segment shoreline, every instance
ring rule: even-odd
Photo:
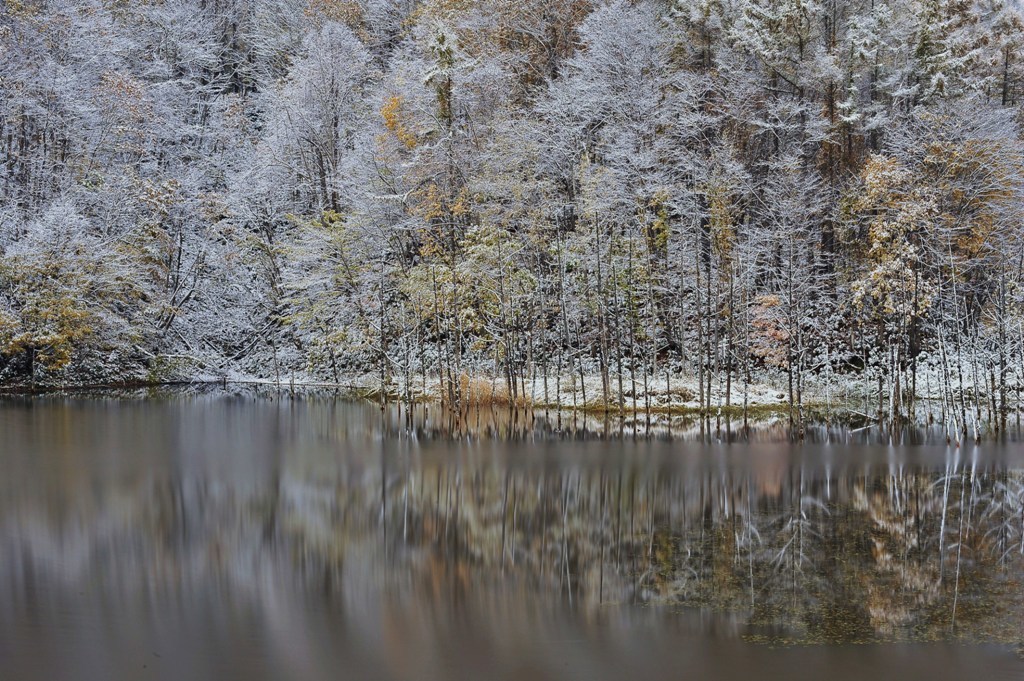
[[[817,397],[800,405],[790,405],[781,390],[764,384],[750,384],[745,405],[744,396],[733,391],[730,400],[721,399],[713,391],[711,404],[701,405],[694,397],[695,381],[679,378],[666,390],[663,385],[633,394],[610,395],[611,402],[604,401],[598,376],[586,376],[584,390],[575,385],[578,380],[548,378],[547,390],[542,379],[527,382],[527,393],[510,400],[503,383],[488,377],[462,377],[463,408],[497,407],[538,411],[556,411],[620,418],[664,417],[743,418],[789,417],[791,411],[796,419],[800,410],[806,415],[828,413],[837,417],[856,417],[877,420],[837,401],[828,405]],[[30,397],[79,392],[239,386],[275,389],[279,391],[314,390],[334,391],[340,397],[379,403],[444,404],[443,383],[436,377],[415,376],[409,389],[393,384],[383,391],[378,377],[362,375],[343,382],[296,379],[285,381],[252,377],[205,377],[188,380],[152,381],[138,380],[26,385],[22,384],[0,385],[0,396],[21,396]],[[556,385],[561,388],[559,400],[555,393]]]
[[[122,392],[157,390],[202,392],[211,389],[248,388],[276,393],[329,393],[336,399],[361,402],[378,407],[435,408],[459,421],[488,412],[495,416],[505,412],[516,422],[525,415],[561,423],[579,418],[597,430],[618,424],[618,430],[672,432],[694,429],[730,432],[769,425],[787,428],[798,440],[818,428],[840,426],[855,430],[878,429],[887,432],[894,428],[917,427],[941,429],[947,443],[977,442],[1020,429],[1024,409],[1009,409],[1004,420],[1006,428],[979,415],[968,422],[941,419],[942,397],[918,396],[915,400],[915,415],[891,419],[864,412],[862,400],[849,400],[849,393],[834,394],[828,402],[816,398],[794,406],[777,398],[785,393],[764,384],[750,384],[746,406],[741,403],[700,405],[695,401],[674,400],[657,389],[635,396],[624,396],[622,402],[605,403],[600,399],[582,400],[582,392],[564,391],[562,403],[543,400],[542,385],[534,385],[536,399],[514,401],[503,399],[497,380],[475,378],[477,388],[486,385],[489,399],[475,399],[469,394],[457,417],[440,394],[441,381],[431,378],[417,378],[418,389],[411,390],[411,401],[402,396],[394,385],[385,394],[375,377],[364,375],[345,382],[301,380],[280,381],[242,376],[164,381],[116,381],[50,385],[0,385],[0,398],[38,398],[57,395],[82,396]],[[680,378],[671,392],[685,398],[688,381]],[[587,376],[588,382],[601,380],[597,377]],[[586,394],[594,394],[592,384]]]
[[[872,409],[875,395],[866,397],[859,384],[825,388],[815,386],[805,389],[800,403],[790,404],[785,388],[765,382],[751,382],[745,389],[733,387],[727,395],[715,385],[701,403],[696,379],[678,376],[667,384],[663,380],[649,382],[646,392],[638,381],[635,395],[624,383],[622,396],[614,384],[605,403],[600,375],[586,375],[581,383],[578,375],[528,379],[517,384],[517,395],[510,396],[503,378],[463,374],[456,392],[463,408],[488,406],[538,410],[552,410],[631,418],[639,416],[700,416],[704,418],[793,416],[795,423],[812,415],[830,418],[852,418],[870,423],[889,422]],[[153,380],[135,379],[72,383],[0,384],[0,396],[37,396],[60,393],[236,385],[291,390],[331,390],[343,397],[381,403],[429,403],[447,405],[449,386],[438,377],[416,375],[407,382],[392,381],[386,389],[382,389],[379,374],[350,375],[343,381],[318,380],[307,375],[296,375],[286,380],[239,375],[201,376],[189,379]],[[902,422],[940,423],[944,397],[925,393],[914,396],[915,418],[903,415],[897,419]],[[1007,417],[1024,411],[1024,406],[1008,405]],[[981,427],[988,421],[979,414],[976,422]],[[975,405],[966,405],[969,414]],[[966,387],[965,396],[974,392]]]

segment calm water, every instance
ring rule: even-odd
[[[506,420],[485,415],[461,438],[447,437],[443,425],[415,413],[410,431],[406,415],[326,398],[219,394],[163,394],[144,399],[0,399],[0,676],[4,679],[820,679],[1024,679],[1024,451],[1019,444],[974,446],[854,444],[850,434],[829,433],[830,443],[791,444],[775,430],[755,431],[746,443],[555,438],[538,422],[511,428]],[[515,439],[475,436],[487,432],[513,432]]]

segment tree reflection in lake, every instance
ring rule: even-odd
[[[1016,446],[992,444],[969,448],[845,444],[851,434],[829,430],[827,443],[794,444],[771,429],[754,431],[745,443],[593,439],[581,430],[566,440],[545,432],[543,423],[517,424],[487,415],[459,439],[448,438],[441,419],[325,399],[169,395],[147,400],[9,400],[0,405],[3,477],[0,481],[0,657],[22,678],[108,678],[145,670],[168,678],[293,676],[367,678],[580,678],[665,677],[679,663],[721,678],[773,673],[797,679],[842,664],[848,673],[930,674],[1022,673],[1019,651],[1024,638],[1024,458]],[[839,643],[904,643],[852,649]],[[782,655],[773,646],[810,643]],[[479,437],[480,433],[517,434],[517,439]]]

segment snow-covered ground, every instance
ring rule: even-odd
[[[621,401],[617,376],[610,379],[608,398],[609,408],[618,412],[620,403],[625,412],[659,412],[684,413],[701,409],[698,382],[693,378],[673,376],[667,381],[664,376],[657,380],[648,380],[647,390],[638,379],[635,397],[629,377],[623,377]],[[545,407],[593,411],[605,409],[605,399],[600,375],[587,375],[581,383],[579,376],[563,376],[559,379],[549,375],[546,380],[539,376],[520,385],[515,401],[538,408]],[[713,381],[710,403],[711,411],[729,408],[739,413],[744,406],[761,411],[788,408],[787,390],[763,383],[751,383],[745,387],[741,382],[734,382],[728,400],[723,385]],[[253,379],[237,375],[227,376],[227,382],[233,382],[301,388],[338,388],[356,395],[379,396],[381,384],[379,375],[365,374],[346,377],[336,383],[320,381],[296,373],[281,380]],[[503,378],[479,377],[462,377],[461,393],[466,403],[484,403],[503,404],[513,401]],[[410,395],[417,401],[442,400],[443,384],[437,377],[413,376],[408,391],[404,380],[394,380],[388,389],[388,394],[396,397]],[[806,392],[803,401],[809,401]],[[813,401],[820,399],[815,393]]]

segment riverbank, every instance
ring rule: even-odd
[[[517,383],[514,395],[503,379],[463,375],[452,389],[438,377],[416,376],[405,382],[394,381],[384,388],[378,375],[354,375],[338,382],[314,380],[310,377],[297,375],[281,380],[247,376],[201,377],[191,381],[141,381],[137,380],[81,383],[0,385],[0,394],[20,394],[24,395],[101,390],[132,390],[161,387],[182,387],[212,385],[236,385],[261,386],[289,390],[332,390],[349,397],[380,401],[443,402],[456,394],[464,406],[514,406],[536,409],[556,409],[594,413],[663,414],[729,413],[739,415],[745,410],[752,412],[788,412],[790,408],[786,392],[773,385],[758,382],[728,394],[714,387],[701,403],[699,385],[695,379],[674,377],[667,381],[649,382],[646,388],[638,382],[635,391],[626,380],[620,393],[617,380],[610,387],[606,399],[600,376],[585,376],[582,381],[576,376],[538,378]]]
[[[436,376],[415,375],[406,380],[394,379],[383,389],[379,374],[366,373],[347,376],[338,381],[324,381],[308,374],[296,373],[278,380],[241,374],[203,375],[191,380],[148,381],[135,379],[122,381],[15,384],[0,385],[0,394],[23,395],[119,390],[144,390],[154,388],[200,389],[204,386],[249,386],[275,390],[302,391],[328,391],[337,396],[380,403],[401,402],[452,404],[456,399],[463,408],[496,407],[549,411],[574,412],[599,417],[609,416],[654,423],[676,417],[745,420],[778,418],[796,422],[838,419],[857,424],[878,423],[877,396],[861,381],[852,381],[840,387],[807,382],[799,403],[791,405],[784,379],[773,381],[734,382],[727,391],[725,380],[714,380],[702,397],[697,379],[677,374],[648,381],[646,387],[639,376],[635,385],[623,376],[621,393],[617,376],[609,381],[607,400],[600,376],[542,376],[517,382],[514,395],[503,378],[464,374],[453,387]],[[923,394],[916,398],[916,416],[911,422],[942,423],[942,396]],[[977,427],[984,428],[985,418],[976,419]],[[974,419],[968,425],[975,430]]]
[[[185,395],[226,392],[235,396],[275,400],[281,397],[292,399],[325,398],[358,401],[371,405],[395,407],[404,421],[411,411],[434,415],[437,428],[452,427],[452,416],[461,429],[471,423],[500,432],[526,432],[539,422],[559,433],[565,428],[582,432],[684,435],[746,431],[749,426],[779,428],[801,438],[819,429],[822,440],[830,440],[832,427],[879,430],[888,437],[906,427],[937,429],[930,437],[940,435],[950,442],[980,440],[1013,429],[1021,433],[1021,410],[1013,410],[1007,415],[1006,428],[971,411],[966,422],[957,414],[944,414],[941,399],[920,396],[915,402],[915,418],[882,419],[869,408],[855,382],[846,390],[805,393],[803,405],[790,407],[785,391],[765,382],[753,383],[729,396],[715,391],[703,403],[695,396],[696,382],[676,375],[668,384],[648,385],[646,390],[613,392],[606,404],[599,376],[587,376],[583,382],[550,378],[520,383],[516,399],[510,397],[503,381],[484,377],[463,377],[459,384],[460,411],[450,410],[447,386],[435,377],[417,377],[408,385],[392,384],[387,391],[381,390],[379,376],[358,375],[339,382],[312,380],[298,375],[282,381],[242,376],[208,377],[191,381],[131,381],[51,385],[0,385],[0,396],[30,401],[36,396],[87,398],[172,399]]]

